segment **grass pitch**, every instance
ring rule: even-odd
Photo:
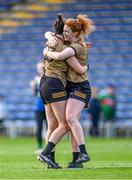
[[[91,161],[84,164],[84,169],[67,169],[65,168],[61,170],[50,170],[46,169],[46,166],[36,160],[36,156],[34,155],[34,151],[36,148],[36,140],[33,138],[22,138],[12,139],[0,137],[0,179],[59,179],[132,179],[132,139],[100,139],[88,138],[86,139],[87,147],[89,153],[91,157]],[[57,161],[64,167],[66,167],[68,162],[71,160],[71,150],[69,141],[65,137],[58,145],[56,151],[56,157]]]

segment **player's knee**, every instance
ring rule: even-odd
[[[48,133],[52,133],[57,127],[58,126],[51,126],[49,127],[48,127],[47,131]]]
[[[73,114],[71,113],[72,114],[68,114],[66,117],[67,123],[71,126],[74,124],[75,120],[75,118]]]
[[[70,129],[67,123],[68,122],[64,123],[66,122],[63,122],[59,124],[61,131],[64,131],[62,132],[67,133]]]

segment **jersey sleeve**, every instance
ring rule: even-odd
[[[82,47],[79,43],[76,43],[72,44],[68,47],[71,47],[75,52],[75,56],[76,56],[81,52],[79,51],[83,48]]]

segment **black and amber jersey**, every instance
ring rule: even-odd
[[[48,77],[53,77],[58,79],[61,80],[65,88],[66,86],[66,74],[68,66],[65,60],[53,60],[55,59],[47,60],[49,59],[45,60],[45,66],[44,64],[45,70],[45,75]],[[59,52],[63,50],[66,46],[63,45],[63,40],[59,38],[57,38],[57,42],[58,42],[55,49],[53,50]]]
[[[88,59],[87,50],[86,43],[83,41],[78,41],[80,42],[76,42],[69,45],[69,47],[73,48],[75,52],[75,55],[79,62],[82,66],[86,66],[87,64],[87,57]],[[73,82],[78,83],[83,82],[87,80],[88,80],[87,73],[86,71],[85,73],[81,75],[76,72],[73,68],[69,66],[68,68],[67,75],[67,80]]]

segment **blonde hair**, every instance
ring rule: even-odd
[[[79,14],[76,19],[70,18],[69,18],[65,21],[65,25],[69,26],[71,28],[72,32],[78,32],[77,34],[78,38],[80,34],[81,34],[82,32],[85,37],[91,33],[91,32],[95,31],[95,27],[93,21],[86,16],[88,15],[83,14]]]

